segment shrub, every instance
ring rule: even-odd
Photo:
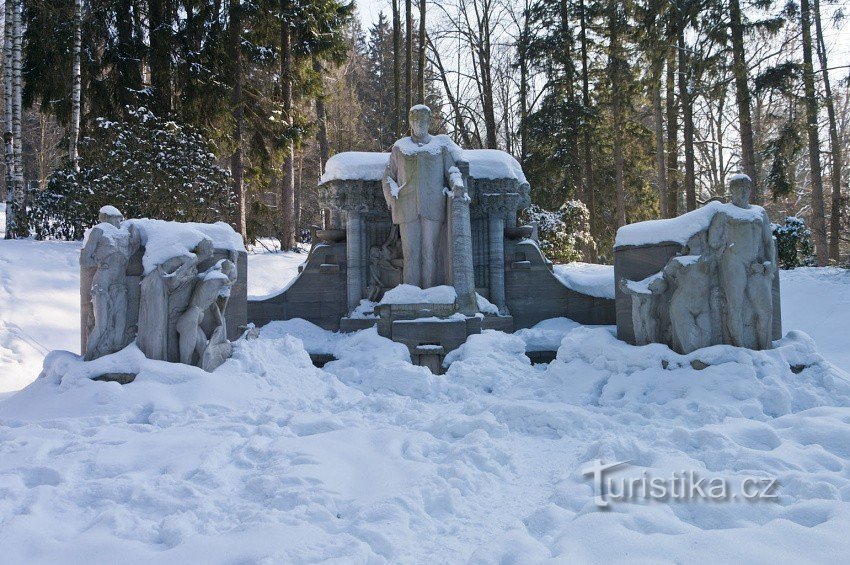
[[[803,219],[795,216],[787,216],[783,225],[777,224],[772,224],[772,230],[777,242],[777,257],[780,269],[793,269],[799,266],[810,266],[815,264],[814,249],[811,240],[811,233]]]
[[[589,213],[587,208],[581,201],[569,200],[556,211],[545,210],[537,205],[532,205],[522,213],[521,219],[527,223],[536,223],[538,227],[540,244],[541,249],[548,258],[556,263],[565,263],[581,260],[585,249],[592,249],[596,244],[587,229],[589,221]]]
[[[30,228],[37,238],[82,239],[85,229],[96,223],[99,209],[108,204],[116,206],[128,217],[146,217],[182,221],[211,222],[229,219],[235,204],[235,196],[232,192],[227,171],[218,166],[209,141],[193,127],[158,118],[143,107],[132,111],[126,121],[114,122],[99,117],[93,136],[81,139],[79,169],[68,166],[52,173],[45,190],[31,193],[31,204],[28,214]]]

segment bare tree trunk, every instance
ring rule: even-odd
[[[133,0],[121,0],[115,15],[116,20],[115,24],[117,37],[118,60],[117,67],[119,78],[120,90],[118,94],[118,100],[121,107],[120,111],[123,116],[129,106],[136,102],[136,94],[141,88],[141,73],[138,50],[133,40],[133,31],[134,23],[133,19],[134,9]]]
[[[399,0],[392,0],[393,22],[393,74],[394,96],[394,124],[396,137],[400,137],[402,133],[402,123],[403,123],[401,107],[401,26]]]
[[[281,172],[281,187],[279,197],[279,226],[278,237],[283,251],[295,248],[296,242],[295,235],[296,231],[295,220],[295,193],[294,144],[291,139],[287,139],[284,151],[284,160]],[[280,72],[281,77],[283,109],[285,124],[290,127],[293,125],[293,84],[291,23],[289,18],[290,0],[280,0],[281,25],[280,32],[281,55]],[[293,132],[287,131],[288,137]]]
[[[657,185],[661,217],[664,218],[669,218],[668,204],[667,183],[664,137],[664,121],[661,90],[662,86],[663,59],[659,59],[653,72],[652,97],[656,143],[657,175]]]
[[[247,207],[244,183],[244,120],[243,85],[244,78],[243,59],[241,45],[243,29],[241,0],[230,0],[230,56],[234,64],[232,82],[231,103],[234,122],[234,139],[235,145],[234,152],[231,158],[231,172],[234,192],[237,198],[235,220],[237,230],[247,241]]]
[[[838,133],[834,101],[828,70],[828,61],[823,34],[820,10],[820,0],[814,0],[813,4],[816,35],[816,45],[824,84],[825,102],[827,110],[831,153],[831,207],[829,241],[829,259],[838,262],[840,253],[840,231],[842,202],[841,197],[842,148]]]
[[[582,151],[583,155],[583,168],[582,175],[584,184],[582,191],[588,211],[589,230],[592,236],[596,237],[596,205],[595,192],[596,186],[593,175],[593,167],[591,153],[591,141],[592,127],[586,116],[582,129],[583,135]],[[579,8],[580,24],[580,34],[582,69],[582,103],[585,116],[589,115],[590,104],[589,85],[589,73],[588,50],[586,8],[585,0],[580,0]],[[590,260],[595,260],[596,249],[590,249]]]
[[[418,103],[425,104],[425,63],[426,59],[425,55],[426,47],[426,0],[419,0],[419,44],[417,78],[417,95]]]
[[[624,166],[622,150],[622,123],[623,119],[621,86],[620,82],[622,61],[620,31],[619,10],[617,2],[610,2],[609,27],[610,39],[609,48],[609,78],[611,82],[612,100],[613,144],[615,167],[616,213],[617,228],[626,224],[624,184]]]
[[[667,57],[666,88],[667,145],[666,143],[667,155],[668,201],[668,213],[670,218],[678,216],[679,193],[678,144],[678,106],[675,94],[677,57],[677,50],[669,47]],[[675,40],[675,25],[670,25],[671,29],[668,38]]]
[[[733,55],[733,73],[735,82],[742,153],[742,168],[744,173],[750,177],[753,182],[753,201],[760,204],[762,200],[761,191],[755,159],[754,140],[751,117],[751,101],[744,50],[742,17],[739,0],[729,0],[731,38]]]
[[[294,224],[296,231],[295,235],[296,245],[301,239],[302,198],[303,180],[303,174],[304,152],[299,150],[297,160],[297,173],[295,177],[294,202]]]
[[[491,32],[490,19],[492,7],[489,0],[485,0],[480,11],[477,4],[474,4],[479,29],[478,56],[481,73],[482,107],[486,131],[486,148],[493,149],[498,149],[492,76],[491,53]]]
[[[150,49],[149,65],[151,85],[153,89],[153,105],[158,115],[167,117],[172,111],[171,59],[172,47],[171,15],[172,11],[171,0],[149,0],[148,4]]]
[[[519,89],[520,139],[520,153],[519,160],[521,164],[525,164],[527,141],[528,97],[529,88],[528,81],[529,72],[528,57],[528,44],[530,40],[530,12],[529,1],[525,0],[522,29],[517,48],[518,65],[520,74]]]
[[[325,165],[330,157],[330,149],[327,132],[327,115],[324,97],[324,93],[322,90],[316,97],[315,101],[317,121],[317,131],[316,135],[319,148],[319,174],[323,174]],[[317,57],[313,57],[313,67],[318,76],[323,77],[323,71],[321,63]]]
[[[677,5],[678,16],[677,31],[677,38],[679,65],[679,96],[682,109],[685,161],[685,173],[684,182],[686,211],[696,210],[695,164],[694,143],[693,104],[690,88],[690,71],[684,36],[684,20],[681,13],[682,7]]]
[[[812,189],[811,193],[812,211],[812,231],[818,266],[825,266],[828,262],[828,252],[824,205],[823,186],[820,156],[818,126],[818,111],[814,79],[811,25],[811,13],[809,0],[801,0],[801,9],[803,53],[803,72],[809,151],[811,181]]]
[[[71,113],[69,139],[69,159],[75,170],[78,170],[78,146],[80,122],[81,100],[81,38],[82,16],[82,0],[75,0],[73,28],[74,35],[72,51],[73,66],[72,71],[72,78]]]

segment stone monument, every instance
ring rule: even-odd
[[[240,236],[227,224],[195,224],[143,219],[125,221],[119,211],[110,205],[100,211],[100,223],[89,232],[81,256],[81,304],[82,350],[87,361],[119,351],[134,341],[147,358],[195,365],[211,372],[231,355],[230,339],[236,339],[246,324],[247,289],[246,254]]]
[[[466,191],[460,165],[468,170],[468,163],[463,162],[461,149],[446,135],[430,135],[431,111],[426,105],[415,105],[409,112],[410,136],[400,139],[393,145],[388,164],[382,180],[383,192],[394,224],[399,226],[403,259],[403,283],[424,289],[448,283],[455,287],[459,311],[466,315],[472,315],[477,312],[472,261],[472,246],[469,207],[470,198]]]
[[[773,340],[782,337],[776,251],[769,220],[764,209],[749,203],[752,181],[744,175],[736,175],[730,179],[731,204],[712,202],[700,209],[673,219],[632,224],[618,230],[615,252],[615,276],[619,282],[617,292],[617,320],[619,337],[635,344],[664,343],[680,353],[688,353],[711,345],[726,344],[753,349],[769,349]]]
[[[530,187],[517,160],[501,150],[462,150],[448,136],[429,133],[430,111],[418,105],[411,110],[411,135],[396,141],[390,153],[344,152],[330,157],[320,182],[319,198],[325,225],[315,231],[317,240],[295,279],[276,295],[248,302],[248,320],[259,327],[273,320],[302,318],[328,330],[349,332],[378,325],[381,334],[408,345],[413,361],[434,368],[440,365],[438,357],[458,346],[470,334],[487,328],[508,331],[530,327],[547,318],[564,316],[586,324],[614,324],[614,300],[575,290],[553,273],[553,265],[542,253],[531,226],[518,226],[518,214],[530,205]],[[435,294],[450,295],[434,288],[452,289],[450,302],[433,302]]]

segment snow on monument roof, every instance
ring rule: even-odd
[[[138,229],[141,241],[145,248],[143,263],[145,274],[152,272],[157,267],[173,257],[184,256],[192,256],[192,251],[206,237],[211,240],[214,248],[232,251],[245,251],[244,244],[240,235],[229,225],[223,222],[218,222],[214,224],[196,223],[185,223],[143,218],[128,220],[122,223],[122,227],[132,225]]]
[[[761,220],[764,216],[764,210],[760,206],[752,205],[746,209],[730,204],[713,201],[700,208],[677,217],[669,219],[653,220],[626,225],[618,229],[615,241],[615,247],[644,245],[671,242],[685,245],[692,236],[699,232],[708,228],[715,214],[721,212],[739,220],[750,221]]]
[[[326,163],[325,171],[320,180],[320,184],[335,180],[353,180],[376,181],[381,179],[388,164],[390,153],[360,152],[353,151],[339,153],[331,157]]]
[[[470,165],[470,175],[477,179],[499,179],[508,178],[517,180],[521,183],[527,183],[526,178],[518,161],[512,156],[504,151],[491,149],[480,149],[476,150],[464,150],[463,155]]]
[[[578,262],[555,265],[553,269],[554,274],[565,286],[577,292],[595,297],[613,299],[615,295],[615,279],[613,266]]]
[[[332,156],[326,164],[325,171],[320,180],[320,185],[335,180],[353,180],[376,181],[381,179],[383,175],[390,157],[390,153],[364,152],[343,152]],[[462,150],[461,155],[470,165],[470,175],[477,179],[514,179],[522,183],[527,183],[526,178],[518,161],[508,153],[499,150],[485,149],[478,150]],[[431,139],[440,138],[449,139],[445,136],[435,136]],[[438,143],[434,147],[441,147]]]

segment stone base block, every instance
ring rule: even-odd
[[[343,317],[340,321],[340,332],[349,333],[354,332],[373,327],[378,323],[378,318],[353,318]]]
[[[482,320],[482,329],[491,329],[501,331],[507,333],[513,333],[514,329],[514,320],[512,315],[499,315],[497,316],[485,316]]]
[[[411,355],[412,362],[416,365],[426,367],[434,374],[444,374],[443,362],[445,358],[446,352],[442,346],[436,345],[420,345],[415,348]]]

